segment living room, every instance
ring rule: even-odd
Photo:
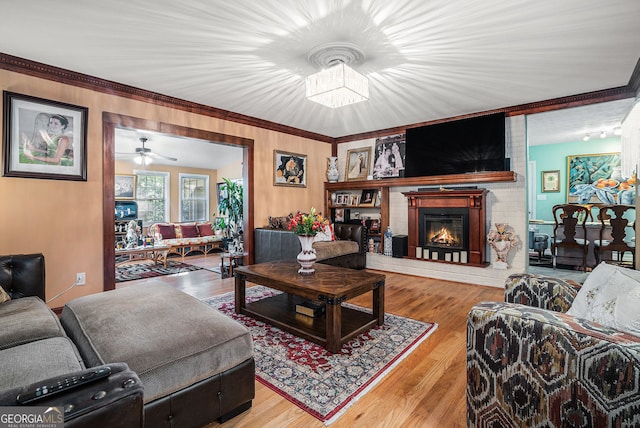
[[[347,150],[376,145],[374,139],[402,133],[408,126],[441,121],[450,116],[409,118],[395,126],[337,135],[325,134],[237,113],[197,101],[187,101],[147,87],[140,81],[135,85],[95,74],[83,74],[83,69],[58,67],[36,55],[19,54],[9,49],[9,42],[2,42],[0,48],[0,74],[0,86],[3,90],[87,108],[86,181],[34,179],[4,176],[0,178],[0,194],[8,203],[0,213],[0,254],[43,253],[47,260],[46,296],[53,296],[63,292],[76,281],[76,272],[86,272],[86,285],[74,287],[50,304],[55,309],[78,297],[99,293],[113,287],[114,234],[113,229],[114,178],[117,172],[116,165],[115,129],[138,129],[236,145],[244,151],[242,180],[247,183],[245,229],[249,231],[267,224],[269,216],[280,216],[301,210],[324,207],[327,158],[337,156],[339,160],[340,182],[344,180]],[[513,273],[526,271],[528,264],[526,245],[529,227],[527,209],[529,148],[527,138],[527,116],[532,113],[571,106],[577,103],[590,104],[624,98],[635,99],[638,95],[637,58],[633,58],[635,69],[625,70],[625,80],[576,92],[569,92],[550,101],[531,99],[528,103],[514,101],[497,107],[477,108],[470,99],[470,108],[453,116],[464,117],[500,109],[508,110],[506,122],[512,171],[516,181],[478,183],[488,190],[487,226],[506,221],[523,244],[509,256],[510,268],[505,270],[375,256],[368,259],[368,268],[386,272],[397,281],[395,291],[405,286],[414,290],[413,298],[424,293],[402,274],[416,275],[421,283],[446,289],[447,281],[456,281],[471,297],[463,303],[467,312],[476,296],[492,296],[491,300],[500,300],[506,277]],[[304,154],[307,160],[308,180],[305,187],[274,186],[274,151]],[[396,185],[389,194],[390,222],[394,233],[407,234],[407,201],[401,192],[414,191],[420,186]],[[246,240],[247,264],[251,261],[253,244],[249,235]],[[419,354],[429,359],[436,359],[446,350],[438,349],[437,355]],[[504,92],[518,90],[517,82]],[[467,93],[470,89],[457,87],[453,92],[461,91]],[[457,402],[464,400],[463,395],[450,400]],[[332,118],[341,123],[340,113]],[[390,307],[401,308],[397,300]],[[447,371],[446,363],[437,370]],[[420,402],[428,397],[413,397]],[[447,416],[441,416],[440,422],[445,423]],[[465,287],[475,283],[473,291]],[[413,358],[412,364],[423,364]]]

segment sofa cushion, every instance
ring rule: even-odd
[[[144,284],[81,297],[67,303],[63,309],[61,321],[69,336],[73,339],[86,363],[91,366],[114,362],[124,362],[140,376],[145,388],[144,399],[146,403],[168,395],[236,366],[253,356],[252,340],[249,331],[239,323],[229,318],[195,298],[158,281],[150,281]]]
[[[175,239],[176,237],[175,229],[173,224],[158,224],[157,227],[158,232],[162,237],[163,241],[165,239]]]
[[[567,314],[585,319],[635,335],[640,337],[640,313],[637,309],[640,305],[640,272],[633,270],[612,265],[602,262],[592,271],[579,291],[572,305]]]
[[[316,256],[318,261],[322,260],[347,254],[358,253],[359,249],[358,243],[350,240],[329,241],[314,242],[313,247],[316,251]]]
[[[199,236],[203,237],[206,236],[212,236],[216,233],[213,230],[212,225],[208,223],[198,224],[198,230]]]
[[[2,320],[2,326],[0,329],[0,349],[8,348],[30,342],[53,337],[64,337],[65,333],[55,313],[41,300],[37,297],[26,297],[18,299],[14,299],[0,305],[0,320]]]
[[[181,224],[179,226],[181,230],[181,234],[183,238],[194,238],[199,237],[198,230],[197,226],[194,224]]]
[[[0,391],[26,385],[49,378],[84,369],[85,367],[73,343],[66,337],[52,337],[45,339],[31,342],[5,349],[0,350],[0,360],[2,364],[0,371]]]

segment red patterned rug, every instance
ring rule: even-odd
[[[318,345],[246,316],[236,314],[234,310],[234,292],[205,299],[206,303],[242,323],[250,329],[254,343],[257,380],[328,425],[337,419],[344,411],[378,382],[437,328],[437,324],[422,322],[390,314],[385,314],[385,324],[360,335],[343,346],[340,353],[333,354]],[[261,286],[247,288],[247,301],[253,301],[272,296],[280,292]],[[368,309],[352,305],[347,306],[370,313]]]
[[[161,264],[152,261],[140,263],[124,264],[116,267],[116,274],[115,281],[116,283],[140,279],[188,272],[198,270],[202,270],[203,268],[197,266],[171,260],[168,260],[166,268]]]

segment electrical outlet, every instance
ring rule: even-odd
[[[86,283],[86,272],[76,273],[76,285],[85,285]]]

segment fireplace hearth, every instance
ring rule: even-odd
[[[484,189],[463,190],[425,191],[403,193],[408,199],[409,208],[408,213],[408,245],[409,257],[430,261],[466,264],[476,266],[485,267],[489,265],[485,260],[486,235],[485,230],[485,201],[488,190]]]

